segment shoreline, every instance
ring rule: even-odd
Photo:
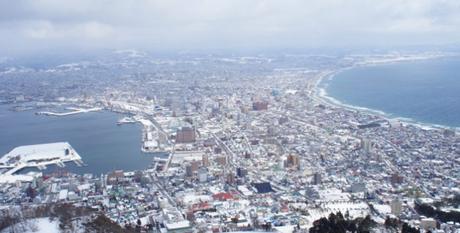
[[[313,91],[314,99],[332,106],[342,108],[349,110],[362,112],[380,117],[388,121],[397,121],[403,124],[410,125],[426,130],[453,130],[456,132],[460,132],[460,127],[451,126],[424,122],[410,118],[401,116],[395,116],[390,113],[385,112],[381,110],[354,105],[344,103],[328,94],[325,88],[319,86],[325,79],[329,79],[335,78],[338,74],[348,70],[363,67],[369,67],[383,65],[394,64],[406,62],[413,62],[425,60],[441,59],[455,56],[449,55],[439,56],[417,57],[413,59],[398,59],[379,62],[367,62],[359,63],[346,67],[328,71],[326,74],[320,74],[314,78]]]

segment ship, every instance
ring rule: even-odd
[[[117,125],[125,124],[130,123],[134,123],[137,121],[130,117],[125,117],[123,118],[119,120],[118,119]]]

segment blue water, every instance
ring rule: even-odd
[[[334,98],[345,104],[367,108],[384,112],[392,117],[399,117],[408,118],[422,123],[442,125],[450,127],[460,127],[460,58],[445,58],[429,60],[389,64],[374,66],[354,68],[340,73],[330,79],[323,80],[320,86],[324,87],[330,97]]]
[[[73,163],[66,163],[66,170],[81,174],[86,173],[92,173],[96,175],[109,172],[115,169],[122,169],[126,171],[144,169],[148,167],[152,162],[153,158],[152,154],[145,154],[141,152],[141,126],[137,124],[127,124],[119,126],[115,124],[121,116],[111,112],[104,111],[79,114],[62,117],[56,117],[40,115],[35,115],[35,111],[14,112],[7,110],[12,106],[4,105],[0,105],[0,156],[4,155],[15,147],[23,145],[66,141],[70,143],[75,150],[79,153],[83,160],[88,166],[82,167],[78,167]],[[59,168],[56,166],[50,166],[45,172],[52,172]]]

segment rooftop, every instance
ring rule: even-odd
[[[12,162],[12,158],[16,164],[18,162],[26,163],[33,160],[41,160],[48,159],[46,160],[57,158],[62,158],[66,156],[80,156],[76,152],[71,146],[68,142],[58,142],[56,143],[52,143],[31,145],[21,146],[15,148],[1,158],[0,159],[0,164],[7,165]],[[14,159],[17,158],[17,160]]]

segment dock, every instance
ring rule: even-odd
[[[67,116],[81,113],[85,113],[98,111],[102,110],[102,108],[97,107],[93,108],[86,109],[80,108],[68,108],[68,109],[73,111],[61,113],[44,111],[42,112],[38,112],[35,114],[39,115],[56,116]]]
[[[56,142],[58,143],[53,143],[21,146],[15,148],[5,155],[0,158],[0,168],[4,169],[4,173],[0,173],[0,183],[9,182],[14,182],[23,179],[25,175],[16,175],[17,172],[25,168],[29,168],[34,167],[44,171],[48,165],[52,165],[54,164],[60,167],[65,167],[65,163],[68,162],[73,161],[78,164],[83,164],[80,156],[72,147],[68,142]]]

